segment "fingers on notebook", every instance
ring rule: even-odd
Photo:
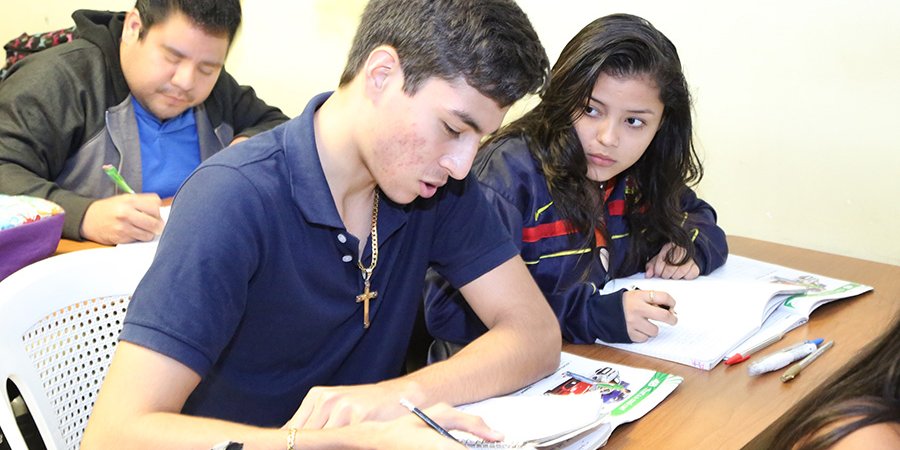
[[[478,438],[489,442],[501,441],[505,438],[503,434],[490,428],[481,417],[470,414],[457,410],[446,404],[442,403],[433,406],[426,409],[425,413],[444,428],[450,430],[461,430],[478,437]]]
[[[668,243],[662,248],[658,254],[645,264],[645,277],[650,278],[657,277],[665,279],[694,279],[698,277],[700,273],[699,267],[693,259],[679,265],[670,264],[666,261],[666,257],[671,250],[674,261],[678,261],[685,256],[685,248],[677,247],[673,243]]]

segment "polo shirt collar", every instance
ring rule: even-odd
[[[286,126],[283,145],[291,189],[291,195],[296,205],[308,222],[340,229],[346,229],[338,213],[321,165],[315,139],[314,115],[317,110],[330,96],[332,92],[326,92],[312,98],[300,116],[289,122]],[[406,223],[410,208],[409,205],[399,205],[380,195],[378,227],[379,239],[386,240]]]
[[[145,131],[151,134],[164,134],[180,132],[190,127],[195,126],[195,119],[192,107],[187,109],[177,116],[164,120],[160,120],[150,112],[146,110],[134,96],[130,96],[132,102],[139,127],[141,131]]]

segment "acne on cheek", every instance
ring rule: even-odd
[[[382,162],[382,167],[386,169],[387,175],[392,176],[408,175],[407,169],[419,167],[426,161],[422,154],[422,150],[427,145],[426,140],[416,135],[415,133],[408,132],[406,133],[389,136],[381,139],[375,148],[374,155],[377,160]]]

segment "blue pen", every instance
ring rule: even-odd
[[[784,352],[790,351],[803,345],[811,343],[816,345],[818,347],[825,340],[822,338],[815,338],[817,339],[808,340],[795,344],[779,351]]]
[[[586,376],[582,375],[569,371],[564,371],[564,375],[589,384],[594,385],[598,384],[598,381]]]
[[[748,374],[753,377],[760,374],[777,370],[814,352],[823,341],[820,337],[819,339],[808,340],[788,347],[764,357],[748,367]]]

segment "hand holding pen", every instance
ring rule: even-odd
[[[632,289],[623,292],[622,297],[623,308],[626,321],[626,326],[629,338],[634,342],[643,342],[659,333],[659,327],[650,320],[656,321],[670,325],[676,325],[677,319],[675,312],[675,300],[667,293],[662,291]]]
[[[750,376],[754,376],[780,369],[795,361],[799,360],[816,351],[818,347],[824,340],[820,338],[818,339],[808,340],[791,346],[766,356],[759,360],[751,364],[748,368],[748,372]]]
[[[86,209],[81,224],[80,233],[82,238],[103,244],[112,245],[136,241],[149,241],[162,232],[164,224],[160,214],[160,208],[163,202],[156,193],[143,193],[135,194],[118,173],[113,166],[104,165],[103,170],[121,190],[132,193],[111,196],[93,201]]]
[[[436,405],[429,408],[429,415],[424,412],[405,399],[401,399],[400,403],[429,427],[437,433],[459,444],[464,444],[433,419],[438,418],[449,427],[462,431],[474,438],[472,442],[495,442],[504,440],[503,434],[493,430],[485,424],[483,420],[479,417],[459,411],[445,404]]]
[[[418,417],[438,433],[448,438],[458,442],[459,441],[446,430],[438,424],[418,408],[416,407],[410,402],[405,399],[401,399],[400,403],[412,413]]]

